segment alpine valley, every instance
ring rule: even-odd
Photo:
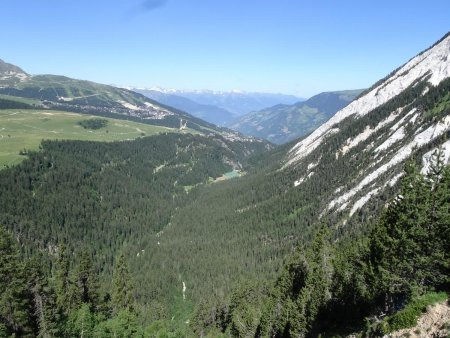
[[[219,127],[131,91],[52,75],[31,76],[15,66],[0,62],[0,154],[17,137],[26,138],[37,129],[45,140],[28,149],[20,149],[20,159],[0,170],[0,337],[379,337],[403,333],[425,337],[447,337],[450,329],[450,203],[450,33],[365,91],[323,93],[295,106],[280,105],[244,117],[237,129],[284,145],[280,146]],[[141,132],[125,137],[118,128],[130,123]],[[299,129],[283,132],[291,120],[306,121]],[[421,318],[434,318],[427,327]],[[267,130],[266,134],[252,132],[250,126],[256,130]]]
[[[287,105],[281,104],[258,111],[249,113],[230,124],[230,128],[248,135],[251,135],[265,139],[276,144],[281,144],[289,142],[309,134],[356,98],[363,90],[347,90],[349,91],[327,92],[318,94],[303,102],[298,102],[292,105]]]
[[[255,110],[257,110],[278,104],[291,104],[301,100],[300,98],[291,95],[287,95],[270,93],[252,93],[240,91],[220,92],[208,90],[204,91],[188,91],[168,89],[156,88],[150,89],[146,89],[130,88],[133,90],[161,103],[168,105],[189,113],[197,117],[220,126],[227,126],[238,117],[245,115]]]

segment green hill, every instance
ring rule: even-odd
[[[306,135],[311,132],[335,114],[339,110],[343,108],[347,105],[363,91],[361,90],[346,90],[348,91],[324,92],[312,97],[308,100],[291,105],[278,105],[245,115],[229,125],[231,128],[245,134],[265,139],[276,144],[283,144]]]
[[[0,152],[0,166],[15,164],[22,158],[18,151],[36,149],[41,139],[70,139],[108,141],[128,139],[153,134],[164,131],[198,133],[208,136],[219,135],[233,142],[233,149],[250,154],[271,146],[267,142],[244,136],[225,128],[220,128],[177,109],[163,105],[142,95],[126,89],[96,83],[89,81],[72,79],[64,76],[50,75],[29,75],[18,67],[0,60],[0,119],[2,123],[2,136]],[[76,122],[81,119],[93,118],[92,116],[123,121],[109,123],[109,127],[97,131],[80,129]],[[22,109],[12,113],[11,109]]]
[[[149,124],[173,128],[185,127],[206,133],[230,134],[234,133],[234,137],[243,137],[227,129],[218,127],[213,124],[204,121],[180,110],[167,106],[150,99],[143,95],[126,89],[83,80],[79,80],[57,75],[28,75],[18,67],[0,60],[0,109],[7,109],[16,108],[47,109],[80,113],[116,118],[127,119]]]
[[[95,129],[83,128],[79,123],[82,121],[96,120],[97,116],[58,111],[42,110],[0,110],[0,168],[17,164],[24,159],[27,152],[38,150],[41,141],[47,139],[64,139],[98,141],[114,141],[134,139],[140,137],[152,135],[165,132],[179,132],[178,129],[150,125],[131,121],[108,118],[101,118],[107,122],[105,126],[99,129]],[[192,133],[196,132],[192,130],[187,129],[180,132]]]

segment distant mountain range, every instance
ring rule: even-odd
[[[275,143],[284,143],[309,133],[356,97],[362,91],[351,91],[323,93],[313,97],[304,103],[300,98],[290,95],[266,93],[251,93],[236,91],[227,92],[207,91],[188,91],[154,88],[149,90],[132,88],[132,90],[54,75],[30,75],[17,66],[0,60],[0,108],[35,108],[54,109],[90,113],[100,115],[124,115],[128,118],[145,119],[147,123],[175,128],[180,127],[183,120],[186,127],[202,131],[216,128],[219,133],[224,132],[213,125],[228,126],[242,133],[263,138]],[[245,115],[249,112],[266,108],[266,109]]]
[[[338,111],[347,105],[360,94],[364,90],[348,90],[344,91],[324,92],[312,97],[304,102],[298,102],[292,105],[278,105],[258,111],[250,113],[241,117],[236,121],[229,125],[233,129],[248,135],[256,136],[277,144],[283,144],[308,134],[330,118]]]
[[[299,101],[303,101],[304,99],[291,95],[272,93],[266,93],[234,91],[228,92],[206,91],[179,91],[178,95],[188,98],[202,104],[214,105],[226,109],[236,116],[240,116],[252,111],[261,109],[278,104],[292,104]]]
[[[161,103],[187,112],[197,117],[220,126],[225,126],[235,119],[234,115],[229,111],[223,108],[217,106],[205,104],[201,104],[185,97],[156,90],[140,89],[133,88],[133,91],[142,94],[151,99]]]
[[[154,100],[187,112],[197,117],[214,124],[222,126],[228,125],[235,119],[252,111],[258,110],[278,104],[292,104],[296,102],[303,101],[304,99],[291,95],[268,93],[257,93],[237,91],[212,91],[208,90],[202,91],[187,91],[172,89],[153,88],[149,89],[135,88],[128,88]]]

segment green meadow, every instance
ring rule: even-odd
[[[17,164],[23,160],[26,156],[18,154],[31,150],[38,150],[40,142],[44,139],[60,139],[99,141],[114,141],[134,139],[143,136],[147,136],[170,131],[178,132],[178,130],[170,128],[138,123],[124,120],[105,118],[108,122],[106,126],[98,130],[86,129],[78,124],[80,121],[98,118],[98,116],[93,116],[68,112],[37,110],[0,110],[0,169]]]

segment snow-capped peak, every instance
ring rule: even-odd
[[[164,88],[157,86],[151,86],[153,87],[137,88],[134,89],[144,90],[155,91],[160,92],[166,94],[181,94],[185,93],[204,94],[222,95],[237,94],[247,94],[247,92],[238,89],[234,89],[229,91],[218,91],[206,89],[180,89],[168,88]],[[129,87],[132,88],[134,87]]]

